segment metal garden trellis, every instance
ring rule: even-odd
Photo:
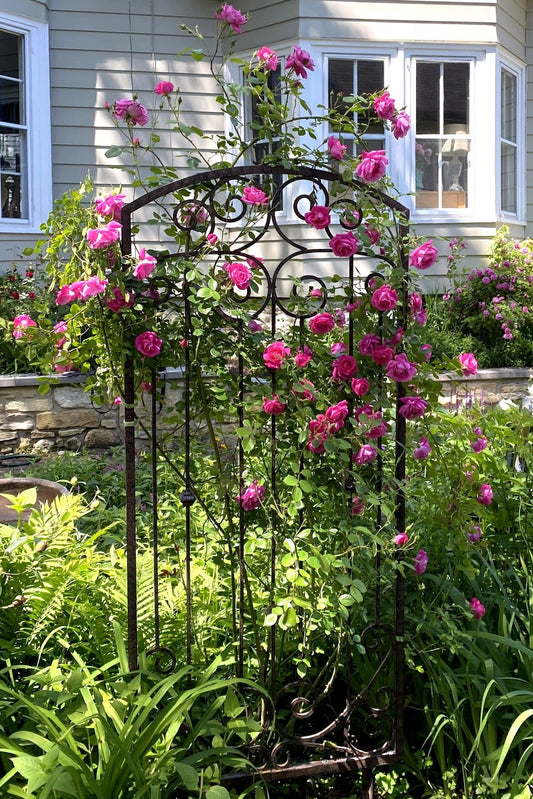
[[[300,796],[307,796],[307,780],[315,776],[363,770],[363,797],[373,797],[372,768],[401,759],[403,748],[403,641],[404,585],[400,569],[395,571],[392,600],[388,600],[389,617],[385,617],[382,600],[381,553],[378,546],[373,617],[359,633],[357,659],[353,643],[346,646],[343,680],[329,680],[311,690],[301,678],[278,685],[279,666],[276,660],[276,630],[272,626],[267,667],[273,712],[263,716],[265,732],[248,751],[259,775],[266,780],[297,783]],[[254,225],[252,238],[230,240],[222,256],[227,259],[246,258],[251,246],[268,248],[273,237],[277,242],[275,263],[267,269],[257,259],[256,266],[261,270],[263,290],[253,305],[252,318],[267,318],[273,340],[286,319],[300,325],[309,315],[288,308],[284,276],[294,271],[295,258],[304,265],[299,284],[317,284],[325,302],[328,289],[322,278],[305,269],[330,249],[321,242],[291,238],[279,218],[287,208],[289,190],[295,219],[303,220],[304,212],[315,204],[336,207],[329,190],[332,185],[343,188],[343,203],[353,207],[355,223],[344,226],[352,230],[364,221],[358,201],[362,194],[397,220],[400,262],[387,265],[404,270],[403,323],[407,316],[407,259],[404,242],[408,232],[408,210],[395,200],[359,181],[343,181],[337,172],[318,168],[259,165],[228,168],[195,174],[160,187],[122,207],[122,252],[126,261],[132,253],[132,234],[135,213],[157,202],[170,201],[175,228],[189,233],[187,247],[174,253],[167,246],[157,260],[181,259],[186,262],[198,257],[200,245],[193,235],[201,218],[204,232],[201,242],[220,225],[237,228],[246,211],[235,188],[249,182],[270,181],[272,196],[259,221]],[[136,445],[135,374],[133,356],[126,357],[124,386],[127,517],[128,648],[130,669],[136,669],[138,653],[136,534]],[[184,401],[183,436],[179,443],[184,458],[184,478],[180,498],[185,510],[186,659],[191,662],[191,632],[194,612],[190,568],[192,539],[191,508],[198,496],[192,475],[190,399],[192,368],[189,352],[185,348],[182,381]],[[171,670],[175,656],[161,643],[159,614],[157,453],[159,404],[153,389],[148,430],[153,452],[154,652],[161,665],[165,657]],[[245,648],[245,593],[247,518],[242,508],[236,510],[238,535],[238,575],[236,579],[236,674],[242,677]],[[405,500],[402,488],[405,477],[405,419],[398,412],[400,398],[405,394],[402,382],[397,384],[393,478],[395,486],[395,524],[398,531],[405,530]],[[164,284],[159,301],[163,305],[170,297],[179,298],[184,310],[184,339],[190,334],[190,287],[185,279],[180,285]],[[387,257],[360,253],[349,257],[345,282],[351,292],[356,284],[369,291],[369,274],[360,273],[357,260],[377,258],[387,264]],[[275,415],[271,421],[270,452],[271,463],[270,490],[275,498],[279,482],[276,466],[277,429]],[[236,425],[243,427],[246,364],[240,354],[232,366],[236,370],[241,400]],[[270,533],[269,580],[275,585],[279,534],[273,517]],[[355,688],[355,662],[367,657],[371,673]],[[241,443],[236,444],[241,485],[246,458]],[[383,462],[379,454],[376,466],[377,487],[384,488]],[[225,777],[229,785],[251,778],[249,774],[230,774]],[[354,352],[354,336],[349,322],[348,352]],[[222,323],[229,326],[234,321],[221,310]],[[249,290],[238,299],[243,305],[251,299]],[[379,503],[376,509],[377,528],[382,523]],[[235,337],[239,338],[239,321],[235,321]],[[164,381],[164,375],[153,374],[153,380]]]

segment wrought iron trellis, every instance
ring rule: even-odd
[[[228,230],[224,260],[251,258],[261,272],[263,291],[254,300],[251,316],[268,320],[273,341],[284,318],[301,325],[312,314],[289,309],[284,278],[293,271],[295,262],[304,263],[299,284],[320,286],[324,306],[329,288],[320,276],[305,269],[320,257],[331,256],[329,227],[318,236],[293,236],[286,212],[289,200],[293,218],[303,221],[305,211],[314,205],[351,207],[351,221],[339,220],[344,229],[355,230],[365,221],[361,198],[389,214],[397,226],[398,256],[393,260],[381,254],[378,259],[389,269],[398,270],[403,274],[403,302],[400,323],[407,321],[407,260],[404,243],[408,232],[408,210],[395,200],[358,181],[343,182],[337,172],[309,167],[294,168],[262,165],[215,170],[194,175],[160,187],[124,206],[122,213],[122,250],[126,264],[132,253],[132,233],[136,212],[153,204],[171,201],[174,226],[187,234],[187,245],[176,253],[167,245],[158,260],[165,263],[180,258],[185,264],[204,256],[206,236],[223,226]],[[268,684],[271,692],[271,711],[261,708],[265,732],[247,752],[263,779],[297,783],[300,796],[307,796],[306,781],[316,775],[339,774],[356,770],[363,771],[363,797],[373,797],[372,769],[400,759],[403,751],[403,633],[404,585],[400,569],[395,571],[392,600],[388,600],[388,617],[383,609],[381,548],[377,548],[373,617],[361,630],[356,644],[352,640],[347,647],[343,676],[312,688],[301,677],[277,685],[276,632],[272,627]],[[133,356],[126,356],[124,393],[127,514],[128,655],[131,670],[137,668],[138,646],[136,535],[136,377]],[[185,347],[182,380],[184,407],[182,446],[185,472],[180,498],[185,510],[186,660],[191,661],[194,604],[191,586],[191,509],[197,497],[192,471],[190,398],[192,367],[189,349]],[[164,382],[164,375],[154,375],[147,428],[153,452],[154,651],[161,670],[171,670],[175,664],[175,656],[161,641],[159,611],[157,452],[160,403],[155,390],[156,381]],[[242,676],[246,643],[244,634],[247,519],[242,507],[237,513],[238,543],[236,674]],[[405,419],[398,412],[404,384],[397,384],[393,475],[395,490],[395,529],[405,530],[405,500],[402,487],[405,476]],[[252,238],[240,239],[237,231],[248,210],[239,198],[243,185],[268,180],[272,199],[254,223]],[[351,295],[356,287],[368,292],[377,273],[368,268],[377,254],[371,249],[349,256],[344,281]],[[178,285],[164,281],[158,285],[160,305],[178,296],[184,308],[184,339],[191,335],[191,287],[185,279]],[[240,354],[231,367],[236,371],[241,403],[236,424],[243,426],[246,363]],[[277,488],[276,458],[276,416],[272,417],[270,490],[275,497]],[[355,646],[370,665],[370,674],[355,687]],[[272,521],[269,581],[276,583],[277,531]],[[250,251],[260,245],[277,256],[267,267]],[[379,453],[376,468],[377,493],[384,489],[383,461]],[[221,309],[221,324],[235,324],[236,341],[243,328]],[[237,445],[241,487],[246,460],[241,442]],[[250,779],[250,774],[226,775],[228,785]],[[350,321],[348,343],[350,354],[356,345]],[[249,290],[236,299],[243,305],[252,298]],[[376,510],[377,527],[383,522],[379,503]],[[366,274],[357,268],[364,263]]]

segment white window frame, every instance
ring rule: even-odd
[[[33,233],[39,231],[39,227],[46,218],[52,207],[51,128],[50,107],[49,50],[48,24],[1,12],[0,17],[0,27],[7,32],[24,36],[23,86],[25,105],[25,123],[27,130],[26,175],[21,176],[25,183],[27,217],[19,219],[9,218],[0,218],[0,233]]]
[[[521,62],[507,53],[499,53],[496,62],[497,95],[496,100],[496,141],[497,145],[496,158],[496,196],[498,220],[506,223],[525,224],[526,212],[526,89],[526,68]],[[516,150],[517,148],[516,169],[516,213],[507,211],[502,208],[501,166],[501,82],[503,69],[516,78],[516,113],[517,135]]]

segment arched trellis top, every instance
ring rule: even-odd
[[[363,798],[373,797],[371,769],[400,759],[403,749],[403,626],[404,588],[401,569],[392,569],[385,615],[381,593],[381,551],[378,545],[372,573],[373,615],[349,634],[339,634],[334,673],[326,675],[331,664],[326,655],[312,682],[284,672],[288,666],[277,662],[281,635],[274,625],[265,628],[264,655],[259,645],[254,650],[261,665],[259,684],[268,687],[272,711],[264,707],[260,712],[264,729],[247,753],[265,780],[298,782],[300,796],[307,796],[306,781],[312,775],[364,770]],[[219,224],[236,223],[225,244],[211,254],[214,259],[248,255],[248,247],[262,241],[267,248],[266,231],[273,231],[293,252],[288,256],[283,253],[269,272],[257,257],[255,261],[265,292],[264,305],[256,300],[249,317],[268,311],[271,338],[275,340],[284,329],[281,317],[298,323],[299,336],[309,331],[308,312],[289,312],[276,293],[276,279],[295,253],[322,257],[332,236],[329,223],[324,236],[298,240],[291,236],[298,222],[304,223],[304,211],[317,203],[318,192],[329,207],[351,206],[356,213],[345,225],[341,213],[337,223],[350,232],[363,223],[358,197],[395,218],[398,246],[393,255],[379,254],[368,245],[365,251],[349,254],[347,278],[351,297],[355,280],[362,281],[354,264],[359,257],[378,259],[386,269],[401,271],[398,324],[407,321],[407,261],[408,209],[373,186],[354,180],[346,180],[336,171],[321,168],[260,165],[218,169],[200,173],[163,185],[125,205],[122,210],[122,248],[125,270],[131,266],[134,213],[171,198],[166,205],[178,231],[184,232],[182,248],[173,253],[164,247],[157,260],[205,258],[207,237]],[[131,669],[137,667],[136,508],[135,473],[136,456],[135,365],[132,354],[125,356],[124,396],[127,506],[128,654]],[[190,664],[194,599],[189,565],[194,544],[190,509],[199,496],[193,473],[191,439],[193,427],[190,411],[193,382],[203,364],[192,364],[188,346],[183,351],[183,420],[180,443],[185,457],[180,499],[184,509],[186,608],[184,615],[187,644],[185,658]],[[246,546],[250,523],[242,507],[235,509],[235,495],[231,523],[237,552],[231,578],[233,647],[237,677],[243,677],[246,646],[245,627],[251,617]],[[398,412],[405,391],[403,383],[391,389],[394,431],[387,463],[394,491],[394,523],[396,531],[405,531],[405,467],[406,419]],[[176,663],[174,654],[160,642],[158,599],[158,494],[157,490],[158,402],[152,388],[150,439],[153,453],[154,603],[154,635],[156,660]],[[262,179],[270,180],[271,193],[247,230],[246,242],[239,243],[239,223],[247,209],[233,209],[234,188],[260,183]],[[263,536],[271,538],[262,577],[266,593],[273,597],[280,563],[279,538],[284,536],[273,513]],[[266,470],[274,506],[279,507],[283,486],[282,463],[278,458],[278,422],[271,416]],[[236,427],[244,428],[245,394],[251,389],[243,356],[239,354],[235,377],[238,395]],[[179,298],[184,315],[184,342],[191,333],[189,293],[193,288],[185,281],[159,300],[163,307],[167,297]],[[376,439],[374,490],[377,497],[388,490],[380,437]],[[240,441],[235,444],[238,487],[242,493],[247,456]],[[279,218],[281,192],[303,180],[291,197],[291,213]],[[200,236],[194,237],[197,220],[190,217],[193,203],[206,211]],[[352,357],[356,344],[352,318],[347,319],[346,352]],[[250,775],[226,774],[227,785],[250,779]],[[376,529],[381,529],[383,521],[380,499],[375,508]],[[364,663],[366,676],[355,686],[359,673],[356,662]],[[379,311],[377,325],[383,342],[384,315]],[[243,330],[242,319],[236,326],[235,340],[240,342]],[[250,295],[245,292],[234,301],[245,304]],[[351,413],[355,410],[353,397],[344,403]],[[222,324],[232,324],[232,318],[221,313]],[[272,374],[271,391],[276,391],[276,376]],[[189,219],[183,220],[183,211],[188,207]],[[371,291],[368,277],[363,290]],[[382,373],[375,380],[383,387]]]

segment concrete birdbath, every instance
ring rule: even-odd
[[[68,494],[67,488],[59,483],[36,478],[13,478],[0,479],[0,523],[7,524],[18,521],[19,514],[9,506],[13,503],[2,494],[16,495],[31,488],[35,488],[37,494],[35,504],[31,507],[26,508],[21,515],[22,520],[26,521],[29,517],[32,511],[45,503],[50,503],[57,497]]]

